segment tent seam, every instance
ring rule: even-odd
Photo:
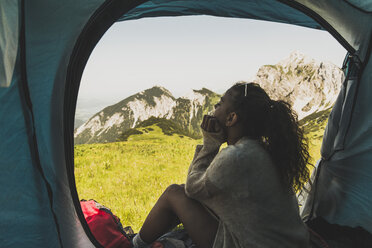
[[[359,7],[354,4],[349,2],[348,0],[344,0],[347,4],[356,9],[364,13],[371,14],[372,12],[372,11],[367,11]]]
[[[342,151],[344,148],[345,142],[352,122],[354,113],[359,91],[361,79],[361,74],[362,76],[365,67],[361,62],[358,56],[356,55],[353,56],[356,61],[357,62],[352,62],[356,68],[356,70],[358,70],[356,74],[356,79],[357,79],[355,92],[353,97],[353,101],[351,111],[350,118],[344,135],[343,140],[343,145],[342,143],[343,148]],[[352,73],[352,71],[349,71],[349,73]]]
[[[94,47],[98,42],[104,33],[108,30],[113,23],[130,10],[147,1],[148,0],[141,0],[127,1],[124,3],[120,0],[106,0],[92,15],[87,22],[81,32],[76,42],[69,61],[67,69],[64,101],[63,120],[65,137],[64,141],[65,149],[66,168],[70,191],[73,203],[75,207],[75,211],[86,234],[95,247],[103,247],[96,239],[92,233],[84,217],[79,200],[75,182],[74,169],[73,135],[73,123],[76,106],[77,97],[81,76],[88,58]],[[91,37],[87,40],[87,36],[94,36],[98,34],[100,38],[96,40]],[[90,29],[93,25],[98,26],[93,34]],[[92,46],[87,42],[93,42],[95,44]],[[100,22],[96,23],[99,18]]]
[[[364,58],[363,65],[362,63],[363,69],[362,69],[363,71],[365,67],[368,63],[371,56],[370,56],[372,52],[372,31],[370,35],[369,43],[366,53],[366,57]]]
[[[325,19],[315,12],[306,6],[298,2],[286,0],[277,0],[277,1],[287,5],[303,13],[318,23],[329,33],[348,51],[353,55],[356,51],[338,32],[334,29],[332,25],[328,23]]]
[[[51,210],[56,227],[56,229],[60,246],[63,248],[58,220],[56,213],[54,212],[53,203],[53,192],[51,186],[46,177],[42,168],[38,149],[38,145],[36,135],[35,125],[35,121],[30,93],[28,85],[27,75],[26,56],[26,45],[25,22],[25,1],[21,0],[20,31],[19,39],[20,49],[20,58],[21,80],[21,87],[19,87],[20,95],[20,99],[22,103],[22,108],[25,114],[25,125],[28,132],[28,140],[30,151],[32,157],[32,161],[35,165],[41,176],[46,186]]]

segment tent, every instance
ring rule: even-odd
[[[1,0],[0,5],[0,167],[1,206],[0,219],[0,247],[101,247],[89,230],[82,214],[74,181],[73,140],[74,117],[79,85],[84,67],[92,50],[107,29],[115,22],[156,16],[207,15],[264,20],[292,24],[327,31],[348,50],[344,65],[346,76],[339,96],[331,114],[322,145],[322,157],[315,176],[316,184],[308,198],[303,213],[304,218],[323,217],[331,223],[352,226],[360,226],[372,233],[372,174],[372,113],[369,109],[372,103],[372,63],[370,59],[372,43],[372,0],[186,0],[47,0]]]

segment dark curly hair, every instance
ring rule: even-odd
[[[295,192],[303,188],[304,184],[309,180],[310,174],[308,167],[310,156],[308,150],[308,145],[302,130],[299,125],[297,115],[291,110],[291,106],[287,102],[280,100],[271,100],[267,93],[256,83],[250,83],[240,82],[231,87],[228,91],[232,91],[233,100],[232,105],[233,111],[237,114],[240,121],[242,121],[245,128],[245,135],[252,138],[260,140],[264,148],[268,151],[279,170],[283,180],[286,185]]]

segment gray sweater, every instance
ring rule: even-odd
[[[219,225],[213,247],[218,248],[232,248],[236,247],[253,248],[309,248],[309,235],[306,227],[299,215],[297,200],[294,193],[287,189],[280,180],[278,172],[269,155],[259,143],[258,141],[244,137],[235,144],[219,150],[221,143],[213,138],[213,134],[204,132],[204,145],[197,146],[194,158],[190,166],[186,183],[186,194],[200,202],[215,214],[219,221]]]

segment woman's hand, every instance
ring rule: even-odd
[[[216,117],[208,115],[204,115],[203,120],[201,126],[202,129],[207,132],[211,132],[213,133],[218,132],[222,129],[221,128]]]
[[[201,127],[203,131],[204,137],[204,144],[206,144],[206,139],[210,138],[216,142],[216,141],[220,144],[226,142],[226,134],[222,127],[220,125],[216,117],[208,115],[204,115]]]

